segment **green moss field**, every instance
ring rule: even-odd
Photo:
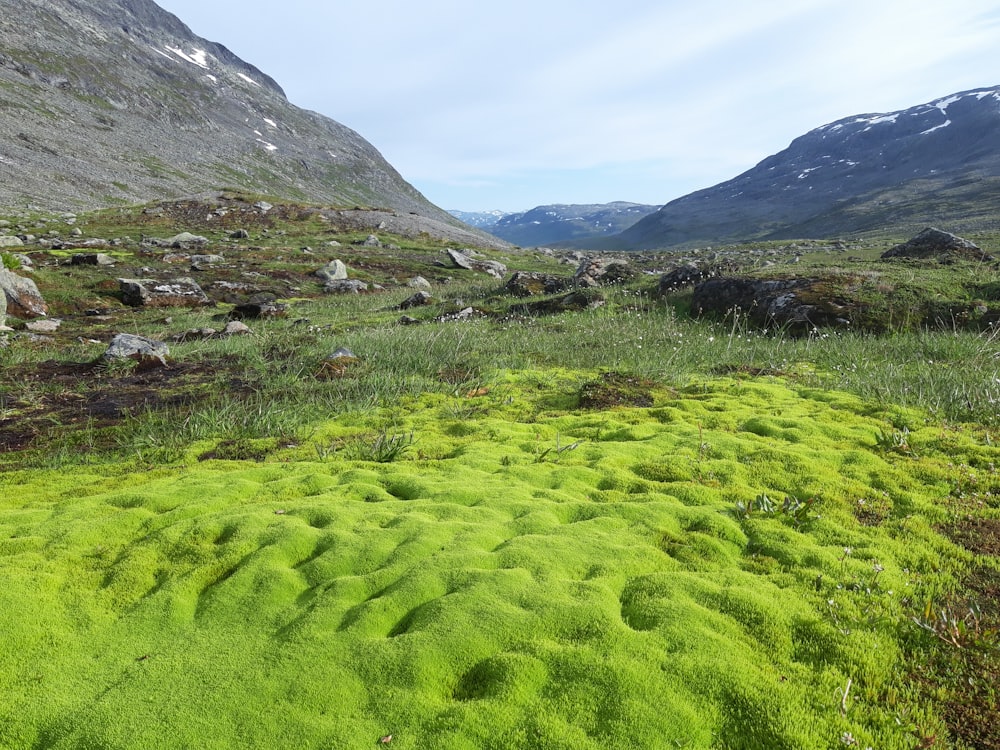
[[[443,240],[382,233],[372,247],[362,208],[335,214],[273,198],[268,212],[254,208],[261,195],[223,194],[63,217],[22,212],[5,220],[12,231],[66,240],[26,245],[0,263],[33,280],[48,306],[48,326],[8,313],[0,338],[0,750],[813,750],[1000,750],[1000,262],[881,258],[896,236],[740,244],[697,252],[617,253],[620,275],[584,289],[572,274],[581,257],[560,251],[516,248],[468,251],[508,270],[503,279],[455,265]],[[723,314],[696,310],[694,289],[661,284],[686,263],[740,278],[810,278],[817,303],[848,316],[830,327],[760,323],[737,308]],[[207,304],[193,308],[132,306],[118,279],[189,275],[207,292]],[[123,331],[165,343],[166,358],[107,359],[108,342]],[[190,255],[147,239],[198,231],[217,261],[193,265]],[[75,262],[74,231],[107,241],[111,265]],[[316,274],[336,259],[367,292],[337,295]],[[1000,233],[970,237],[1000,258]],[[515,271],[536,274],[512,287]]]
[[[807,384],[795,377],[708,377],[678,387],[652,386],[645,407],[583,408],[580,391],[601,378],[595,371],[496,371],[485,385],[466,392],[432,393],[317,423],[306,439],[273,447],[262,461],[205,458],[212,443],[194,443],[180,460],[155,468],[98,460],[72,469],[26,468],[0,474],[0,746],[7,748],[431,748],[442,750],[493,748],[869,748],[908,750],[948,736],[940,711],[913,672],[913,657],[935,641],[933,615],[978,558],[939,530],[971,496],[997,507],[1000,451],[984,428],[940,422],[921,412]]]

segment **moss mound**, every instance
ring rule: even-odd
[[[948,591],[970,555],[936,530],[954,493],[951,467],[960,462],[978,476],[985,498],[1000,495],[988,470],[1000,451],[973,432],[943,430],[915,411],[885,411],[851,396],[774,379],[749,383],[725,377],[657,396],[655,405],[580,412],[546,409],[554,394],[538,393],[534,375],[513,373],[494,391],[422,396],[387,410],[320,425],[308,444],[247,453],[249,447],[193,445],[183,463],[149,472],[114,466],[0,475],[0,662],[0,745],[5,747],[100,748],[364,747],[389,734],[398,748],[830,748],[849,737],[865,747],[912,748],[916,731],[939,726],[908,688],[901,646],[913,634],[912,605]],[[369,453],[377,436],[412,435],[406,450],[381,461]],[[910,454],[886,450],[877,439],[906,421]],[[478,402],[475,419],[461,415],[471,400]]]

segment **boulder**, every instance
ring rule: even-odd
[[[334,259],[326,265],[314,272],[314,275],[326,282],[344,280],[348,278],[348,269],[344,263],[338,259]]]
[[[366,247],[375,247],[379,248],[382,247],[382,243],[376,235],[370,234],[365,240],[362,245]]]
[[[287,316],[287,305],[274,301],[261,299],[259,300],[253,300],[236,306],[229,312],[230,319],[237,320],[275,318],[283,317]]]
[[[107,350],[101,355],[101,359],[105,361],[128,358],[135,360],[143,366],[165,366],[169,350],[165,343],[133,334],[119,333],[112,340]]]
[[[6,314],[17,318],[26,319],[45,316],[48,312],[48,308],[37,287],[32,280],[16,274],[0,267],[0,289],[5,297],[6,307]]]
[[[452,249],[448,249],[447,254],[453,265],[457,268],[478,272],[486,273],[500,280],[507,273],[507,267],[502,263],[495,261],[474,258],[463,252]]]
[[[581,287],[592,287],[623,282],[635,276],[635,271],[626,260],[622,260],[602,258],[583,258],[574,276],[575,283]]]
[[[42,319],[27,322],[25,326],[26,330],[35,333],[54,333],[59,329],[62,320],[54,318]]]
[[[402,302],[397,309],[404,310],[416,307],[430,305],[433,300],[432,296],[426,291],[419,291]]]
[[[191,266],[193,270],[202,270],[207,267],[211,267],[225,262],[224,256],[216,254],[195,254],[190,256]]]
[[[881,255],[882,259],[902,258],[937,259],[941,260],[960,259],[975,261],[993,261],[992,257],[972,242],[945,231],[929,227],[907,242],[895,246]]]
[[[513,296],[524,297],[546,294],[554,294],[565,290],[571,283],[569,279],[555,275],[536,272],[516,271],[504,286],[505,291]]]
[[[717,277],[702,282],[695,287],[692,299],[692,312],[697,315],[709,313],[722,316],[737,312],[746,320],[761,327],[787,327],[793,331],[828,326],[844,326],[850,324],[850,310],[826,289],[831,286],[830,279],[796,278],[776,278],[766,279],[743,277]]]
[[[335,294],[356,294],[368,290],[368,284],[359,280],[342,279],[338,280],[330,281],[324,285],[324,292]]]
[[[407,286],[417,289],[430,290],[431,286],[430,282],[420,275],[407,280]]]
[[[15,236],[2,235],[0,238],[0,248],[22,247],[23,243],[21,239]]]
[[[236,320],[230,320],[226,325],[222,332],[222,336],[244,335],[252,334],[252,330],[248,326],[241,322]]]
[[[177,249],[187,249],[193,247],[200,247],[205,245],[209,242],[206,237],[193,234],[189,232],[182,232],[166,240],[167,246]]]
[[[686,263],[669,271],[661,276],[658,285],[658,293],[661,295],[684,288],[692,286],[715,275],[714,270],[701,267],[694,263]]]
[[[70,260],[71,265],[85,265],[112,266],[115,262],[111,256],[103,253],[75,253]]]
[[[215,304],[194,280],[188,277],[182,277],[160,282],[152,279],[118,279],[124,304],[135,307],[163,307],[180,306],[187,307],[210,306]]]

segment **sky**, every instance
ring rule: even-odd
[[[540,205],[628,201],[658,205],[737,176],[813,128],[853,115],[892,112],[962,91],[1000,85],[1000,0],[616,0],[476,0],[155,0],[202,37],[220,43],[276,80],[293,104],[324,114],[362,134],[411,184],[444,209],[521,211]]]

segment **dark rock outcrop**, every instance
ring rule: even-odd
[[[939,229],[929,227],[907,242],[895,246],[881,255],[882,259],[902,258],[935,259],[944,261],[957,259],[975,261],[993,261],[992,257],[970,241]]]
[[[711,314],[722,316],[736,313],[758,327],[786,327],[793,331],[828,326],[845,326],[850,324],[849,312],[846,306],[823,289],[826,280],[811,278],[790,278],[768,279],[741,277],[719,277],[704,281],[695,287],[692,302],[692,310],[696,315]]]

